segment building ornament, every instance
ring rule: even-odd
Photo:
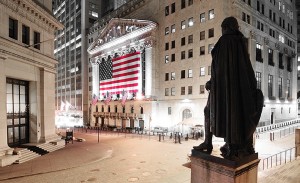
[[[54,31],[59,29],[63,29],[63,25],[57,20],[53,17],[51,12],[48,12],[44,9],[32,1],[26,0],[0,0],[1,3],[9,9],[13,11],[32,22],[36,24],[37,24],[44,29],[49,32],[53,32],[54,34]]]
[[[285,46],[284,49],[283,49],[285,54],[288,54],[288,50]]]
[[[250,33],[250,38],[256,40],[257,39],[257,35],[255,31],[251,30]]]
[[[265,45],[269,45],[269,39],[266,37],[264,37],[264,43]]]
[[[275,48],[278,50],[280,50],[280,43],[278,42],[275,43]]]

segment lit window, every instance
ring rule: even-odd
[[[189,27],[193,26],[194,22],[193,24],[193,17],[192,17],[188,19],[188,25]]]
[[[181,29],[185,29],[186,28],[186,24],[184,19],[182,22],[181,20]]]
[[[171,90],[171,96],[175,96],[175,87],[172,87]]]
[[[169,27],[166,27],[165,30],[165,35],[168,35],[169,33]]]
[[[201,13],[203,14],[200,14],[200,23],[205,22],[205,13]]]
[[[205,76],[205,67],[200,67],[200,76]]]
[[[174,23],[171,27],[171,33],[175,33],[175,25]]]
[[[168,63],[169,61],[169,55],[165,55],[165,63]]]
[[[188,78],[192,78],[193,76],[192,69],[188,69]]]
[[[210,20],[214,18],[215,17],[214,10],[214,9],[210,10],[209,9],[208,16],[209,21]]]
[[[175,72],[171,72],[171,80],[175,80]]]

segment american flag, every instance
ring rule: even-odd
[[[128,93],[123,91],[122,102],[121,102],[124,107],[126,100],[128,96]]]
[[[107,92],[107,94],[106,98],[104,102],[106,105],[110,102],[112,97],[111,94],[112,93]]]
[[[98,101],[98,98],[94,93],[93,98],[91,102],[92,105],[96,105]]]
[[[124,89],[131,93],[135,93],[142,90],[140,89],[141,85],[139,83],[141,79],[140,76],[141,63],[140,62],[140,52],[134,52],[136,53],[131,53],[115,58],[109,58],[105,61],[104,59],[99,65],[99,70],[100,76],[99,74],[100,84],[100,94],[103,95],[108,92],[111,94],[121,94]]]

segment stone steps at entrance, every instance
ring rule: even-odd
[[[13,163],[18,164],[23,163],[25,162],[36,158],[42,156],[34,152],[27,149],[21,149],[23,150],[18,151],[19,157],[20,158]]]

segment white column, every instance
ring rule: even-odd
[[[152,96],[150,95],[153,95],[153,77],[153,72],[154,66],[153,68],[152,52],[153,48],[151,47],[147,47],[145,50],[145,97],[148,98]]]
[[[93,82],[92,84],[93,96],[94,94],[98,97],[100,97],[99,94],[99,65],[94,63],[92,63],[92,75],[93,79],[92,77]]]

